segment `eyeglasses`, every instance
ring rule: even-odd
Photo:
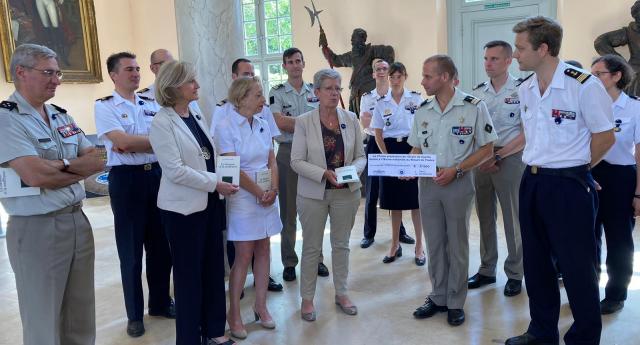
[[[602,76],[600,75],[607,74],[611,74],[614,72],[600,71],[596,71],[598,72],[593,72],[592,74],[599,78],[600,77]]]
[[[49,78],[53,78],[53,76],[55,76],[60,80],[62,80],[63,76],[64,75],[62,71],[58,70],[46,69],[40,69],[32,67],[27,66],[23,66],[23,67],[41,72],[43,75]]]
[[[322,91],[323,90],[327,92],[331,92],[334,91],[338,93],[342,92],[343,90],[343,88],[341,87],[322,87]]]

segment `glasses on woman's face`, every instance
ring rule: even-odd
[[[599,78],[603,75],[606,74],[611,74],[614,72],[602,71],[594,71],[596,72],[592,72],[592,74]]]
[[[321,89],[328,93],[335,92],[340,93],[344,90],[343,89],[342,87],[322,87]]]

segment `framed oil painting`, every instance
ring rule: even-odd
[[[63,83],[98,83],[102,81],[102,77],[93,0],[0,0],[0,35],[6,79],[8,83],[12,81],[9,71],[10,60],[15,47],[25,43],[33,43],[47,46],[57,53],[59,66],[64,73]]]

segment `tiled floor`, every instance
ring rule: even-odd
[[[465,309],[468,319],[462,326],[455,328],[448,326],[444,313],[427,320],[414,320],[410,313],[421,304],[430,288],[426,267],[419,268],[413,264],[412,246],[405,245],[405,255],[399,261],[386,265],[380,262],[389,249],[389,219],[383,211],[379,215],[379,233],[373,246],[365,250],[359,248],[362,231],[363,210],[361,206],[351,239],[350,295],[359,308],[359,314],[353,317],[340,313],[333,302],[333,287],[331,278],[319,278],[316,302],[318,320],[313,323],[303,322],[299,316],[299,286],[297,281],[285,283],[285,292],[269,294],[268,306],[277,324],[276,330],[265,330],[252,321],[251,307],[253,299],[252,278],[247,281],[247,295],[243,301],[243,317],[250,336],[241,344],[448,344],[500,344],[506,337],[522,333],[528,324],[528,300],[525,293],[509,299],[501,293],[506,277],[499,271],[497,285],[469,292]],[[96,248],[95,278],[96,284],[97,344],[140,345],[167,345],[175,343],[174,321],[153,317],[145,317],[146,335],[132,340],[125,333],[126,322],[120,281],[119,266],[114,240],[112,216],[107,197],[85,200],[85,210],[94,228]],[[602,344],[640,344],[640,256],[640,249],[636,256],[636,267],[626,306],[622,312],[603,318]],[[13,274],[9,265],[4,238],[0,241],[0,344],[21,344],[22,334]],[[476,273],[479,262],[479,238],[477,218],[473,214],[470,241],[470,274]],[[279,236],[272,238],[272,273],[280,282],[282,269],[279,256]],[[564,293],[559,327],[562,335],[572,323],[571,313]],[[325,240],[326,262],[331,270],[329,241]],[[500,235],[500,260],[504,259],[506,248]],[[405,215],[405,224],[410,224],[408,211]],[[302,247],[299,234],[298,251]],[[636,244],[640,235],[635,231]]]

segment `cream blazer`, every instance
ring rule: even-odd
[[[208,194],[215,191],[217,183],[217,175],[207,171],[206,163],[199,144],[189,128],[178,114],[170,107],[163,107],[155,116],[152,122],[149,137],[152,148],[162,169],[162,174],[157,201],[157,206],[161,209],[187,215],[204,210],[207,206]],[[202,114],[197,113],[196,109],[190,107],[190,110],[212,147],[215,147],[208,133],[208,127]]]
[[[296,118],[296,122],[291,151],[291,167],[298,175],[297,195],[313,199],[323,200],[325,191],[326,179],[322,176],[327,168],[322,133],[319,114],[319,110],[315,109]],[[355,165],[359,176],[366,166],[366,158],[364,150],[360,125],[354,113],[338,108],[337,110],[345,151],[345,165]],[[349,184],[349,188],[352,192],[362,187],[360,181]]]

